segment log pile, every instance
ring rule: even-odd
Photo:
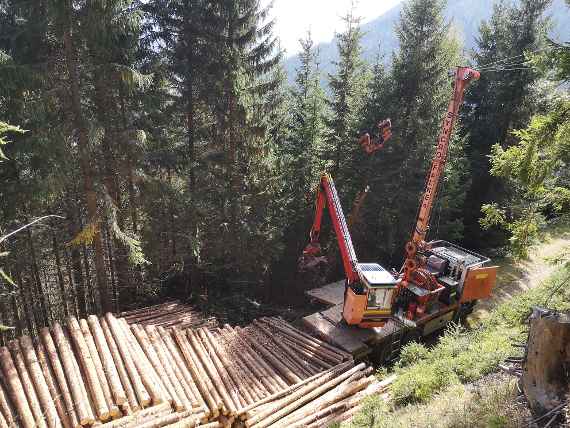
[[[170,409],[171,414],[175,409],[190,421],[207,420],[197,399],[183,401],[181,397],[174,394],[155,355],[143,340],[151,336],[156,328],[151,326],[148,331],[129,326],[125,321],[109,314],[101,318],[93,316],[80,320],[71,317],[64,325],[54,324],[51,329],[43,328],[35,343],[27,336],[11,341],[8,346],[0,348],[0,363],[4,381],[0,385],[0,396],[4,397],[0,402],[0,426],[45,427],[70,427],[87,426],[106,422],[105,426],[119,427],[114,420],[122,421],[146,407],[158,408],[160,417],[166,417],[165,412]],[[131,425],[127,422],[125,426],[140,426],[136,423]]]
[[[207,327],[217,327],[217,322],[215,318],[211,317],[206,317],[198,310],[192,306],[177,300],[124,312],[118,314],[118,317],[123,318],[130,324],[152,325],[165,327],[176,327],[180,329]]]
[[[354,361],[348,361],[287,388],[245,409],[239,414],[240,420],[240,426],[250,428],[278,427],[283,428],[324,427],[336,422],[341,422],[350,418],[362,408],[362,400],[369,395],[384,393],[394,378],[389,378],[381,382],[376,379],[371,373],[372,369],[363,363],[354,366]]]
[[[25,335],[0,350],[0,427],[65,427],[98,426],[105,428],[163,427],[218,427],[243,426],[260,428],[268,426],[317,426],[348,417],[357,410],[362,397],[381,391],[385,385],[376,381],[364,364],[355,365],[350,355],[300,331],[278,318],[263,318],[244,328],[235,327],[184,329],[151,325],[129,324],[126,319],[107,314],[103,317],[92,316],[79,320],[71,318],[63,325],[57,324],[43,330],[35,341]]]

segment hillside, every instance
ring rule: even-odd
[[[361,37],[339,36],[343,60],[327,94],[310,66],[293,92],[285,80],[276,31],[268,22],[265,0],[108,0],[104,1],[2,1],[0,15],[0,428],[82,427],[320,428],[355,417],[354,427],[508,428],[510,413],[487,406],[510,401],[519,392],[494,374],[510,356],[507,372],[524,372],[520,355],[565,356],[570,333],[552,349],[553,334],[539,334],[540,353],[525,333],[530,305],[570,311],[570,45],[541,50],[550,15],[570,16],[570,0],[393,0],[381,10],[406,2],[383,17],[385,24],[366,24],[367,57],[372,60],[380,40],[393,69],[369,71],[376,83],[367,88],[358,74]],[[453,16],[453,33],[472,41],[483,16],[491,12],[491,1],[500,1],[506,13],[493,19],[483,36],[490,52],[479,61],[479,72],[461,66],[461,51],[446,39],[448,17]],[[288,37],[302,37],[304,28],[295,30],[301,13],[333,32],[337,18],[329,0],[311,0],[315,15],[286,0],[276,18],[288,23]],[[520,65],[520,52],[540,52],[540,74]],[[551,400],[555,413],[569,393],[568,360],[552,378],[565,374],[560,401]],[[489,377],[501,394],[475,388]],[[368,21],[378,17],[382,3],[371,1]],[[437,413],[430,405],[436,400],[454,411]],[[358,26],[358,18],[348,17],[349,29]],[[378,134],[376,120],[387,118]],[[336,53],[331,41],[328,61]]]
[[[449,0],[446,15],[464,42],[465,51],[469,51],[474,46],[480,22],[490,17],[495,0],[479,0],[475,2],[466,0]],[[364,36],[362,42],[365,58],[371,62],[379,52],[386,55],[397,49],[397,39],[394,29],[400,15],[403,4],[399,4],[375,19],[363,25]],[[570,15],[566,6],[564,0],[554,0],[550,8],[549,13],[553,20],[553,28],[551,32],[552,37],[559,40],[570,40],[570,28],[567,24],[570,20]],[[324,74],[334,71],[332,63],[337,59],[337,52],[334,40],[327,43],[322,43],[318,45],[320,52],[320,64]],[[291,81],[299,61],[297,55],[286,59],[285,68]]]
[[[381,371],[383,376],[397,375],[397,381],[391,386],[392,404],[376,398],[367,401],[362,412],[351,421],[343,424],[342,428],[399,428],[414,426],[446,428],[457,427],[516,427],[529,426],[529,420],[533,418],[524,400],[520,398],[515,377],[504,375],[498,372],[498,364],[503,362],[506,357],[520,354],[521,348],[512,344],[526,341],[527,319],[532,307],[537,305],[559,310],[568,310],[569,289],[560,286],[569,280],[570,266],[562,264],[553,264],[552,260],[566,253],[570,248],[570,229],[566,220],[548,226],[542,241],[533,248],[529,260],[517,261],[503,259],[497,263],[501,266],[497,284],[496,296],[477,310],[470,319],[473,329],[450,328],[435,346],[430,347],[420,344],[412,344],[403,349],[400,360],[391,370]]]

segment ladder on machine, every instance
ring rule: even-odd
[[[397,358],[401,351],[403,345],[403,341],[406,334],[410,329],[406,324],[397,318],[392,318],[393,324],[393,330],[389,337],[388,343],[389,349],[387,352],[387,356],[386,362],[391,363]]]

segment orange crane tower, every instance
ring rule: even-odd
[[[404,270],[403,285],[410,281],[413,272],[418,268],[418,264],[416,260],[417,250],[422,249],[426,246],[425,238],[428,230],[431,214],[447,158],[450,140],[460,107],[463,102],[464,92],[469,83],[480,78],[479,72],[467,67],[458,67],[455,73],[454,84],[454,91],[447,112],[443,121],[441,133],[438,139],[438,143],[429,174],[427,177],[425,190],[422,197],[416,224],[412,233],[411,240],[405,245],[406,259],[404,263]]]

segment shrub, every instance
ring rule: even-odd
[[[418,362],[428,357],[429,352],[425,345],[420,343],[415,342],[411,342],[403,347],[400,356],[398,363],[398,367],[405,367]]]

